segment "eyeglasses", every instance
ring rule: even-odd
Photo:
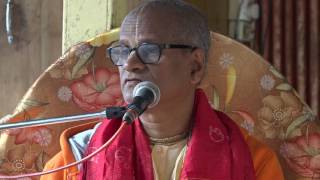
[[[147,64],[158,64],[163,49],[177,48],[182,49],[189,49],[194,50],[196,47],[188,45],[176,44],[159,44],[147,43],[143,43],[137,46],[138,47],[131,48],[125,45],[118,45],[113,47],[107,48],[107,52],[110,58],[114,65],[118,66],[122,66],[123,65],[127,62],[128,58],[132,51],[136,52],[137,56],[141,61],[142,63]]]

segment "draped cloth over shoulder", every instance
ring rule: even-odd
[[[224,179],[251,180],[255,179],[255,175],[252,161],[249,149],[240,131],[234,122],[222,113],[212,110],[204,93],[200,89],[196,91],[194,109],[194,121],[190,140],[189,140],[186,154],[182,170],[180,175],[181,179]],[[136,120],[133,124],[119,134],[119,136],[112,142],[110,146],[100,153],[93,159],[85,163],[81,172],[80,179],[93,179],[97,180],[110,179],[116,180],[125,179],[139,179],[150,180],[154,179],[150,146],[148,137],[144,131],[140,121]],[[120,123],[117,121],[105,122],[99,127],[88,146],[87,153],[92,152],[106,142],[119,127]]]

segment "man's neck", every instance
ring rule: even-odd
[[[157,138],[165,138],[174,136],[180,134],[189,130],[190,128],[190,123],[192,119],[192,113],[193,109],[194,97],[192,96],[189,98],[184,98],[183,102],[177,103],[172,103],[166,106],[155,107],[155,109],[151,109],[140,116],[140,119],[146,132],[150,137]]]

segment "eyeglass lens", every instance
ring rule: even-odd
[[[143,63],[148,64],[157,63],[159,59],[161,51],[160,47],[158,45],[152,44],[143,44],[139,46],[138,46],[136,50],[137,55]],[[109,49],[109,53],[110,57],[114,64],[120,66],[124,64],[127,60],[130,54],[134,49],[130,50],[130,48],[126,46],[121,45]]]

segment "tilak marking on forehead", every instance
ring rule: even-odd
[[[134,37],[134,40],[137,41],[138,28],[139,24],[138,23],[139,21],[137,16],[130,16],[126,18],[122,27],[121,32],[122,35]]]
[[[123,24],[122,23],[121,34],[124,35],[134,37],[134,39],[137,43],[139,33],[141,33],[142,31],[141,27],[143,27],[143,34],[144,33],[149,33],[145,30],[151,30],[152,28],[151,23],[146,20],[142,20],[145,18],[147,18],[137,14],[139,15],[134,16],[130,16],[126,17]]]
[[[136,17],[134,17],[130,16],[132,17],[127,17],[124,22],[121,29],[121,33],[125,34],[125,35],[134,33],[136,29],[137,20]]]

